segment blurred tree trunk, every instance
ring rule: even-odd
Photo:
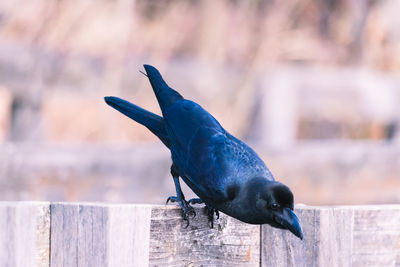
[[[325,38],[329,38],[331,34],[331,16],[334,11],[340,3],[339,1],[335,0],[324,0],[322,1],[321,2],[320,19],[319,30],[321,37]]]
[[[363,56],[363,52],[364,48],[363,41],[366,23],[370,10],[371,6],[373,2],[369,0],[355,0],[351,2],[352,4],[353,21],[352,38],[350,45],[350,49],[353,61],[357,62],[361,60]]]
[[[41,140],[41,125],[42,99],[41,94],[39,90],[15,90],[13,96],[11,105],[10,118],[10,127],[8,139],[13,142],[36,142]]]
[[[43,98],[44,78],[46,70],[45,64],[46,58],[45,48],[42,42],[48,33],[53,21],[59,14],[59,9],[60,5],[59,1],[53,0],[42,5],[42,15],[39,19],[39,26],[31,42],[32,63],[30,72],[31,78],[30,77],[31,82],[18,88],[13,88],[13,94],[10,113],[10,127],[8,139],[13,142],[37,142],[42,140],[42,114]]]

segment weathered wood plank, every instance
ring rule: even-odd
[[[400,266],[400,205],[375,205],[373,206],[353,206],[354,216],[353,243],[352,266]]]
[[[301,220],[305,239],[301,241],[288,232],[275,229],[268,226],[262,226],[262,266],[400,266],[400,205],[377,205],[375,206],[349,206],[327,207],[313,207],[297,206],[296,212]]]
[[[320,256],[318,252],[319,246],[315,240],[319,239],[320,233],[320,215],[317,209],[296,208],[296,213],[301,222],[304,237],[303,242],[288,231],[275,229],[267,225],[263,225],[261,228],[261,237],[262,241],[261,246],[261,258],[262,266],[315,266],[314,262],[318,262],[319,256]]]
[[[260,226],[246,224],[223,214],[215,224],[211,230],[203,208],[196,209],[197,216],[192,219],[188,228],[184,228],[185,224],[181,217],[181,212],[179,208],[171,206],[153,206],[151,224],[150,249],[150,266],[259,266],[260,262]]]
[[[73,203],[19,202],[0,202],[0,266],[189,266],[260,266],[302,266],[400,266],[400,205],[350,206],[323,207],[297,206],[296,211],[303,227],[304,241],[300,240],[287,231],[277,230],[266,225],[261,227],[242,223],[223,214],[216,224],[214,229],[210,229],[202,208],[196,209],[198,216],[191,221],[189,228],[184,228],[180,210],[177,206],[148,205]]]
[[[0,266],[14,266],[18,267],[33,266],[49,266],[49,246],[50,224],[50,218],[49,203],[45,202],[0,202]]]
[[[51,205],[51,266],[144,266],[148,265],[150,222],[151,206],[145,205],[101,204],[58,203]]]

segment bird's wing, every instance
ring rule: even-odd
[[[199,105],[189,100],[182,100],[175,103],[168,108],[164,114],[165,125],[171,144],[171,150],[173,159],[177,164],[186,178],[185,182],[203,199],[205,195],[222,201],[228,197],[227,192],[228,188],[238,183],[244,182],[249,178],[257,176],[272,176],[263,162],[251,148],[225,131],[215,118],[211,115]]]
[[[197,169],[196,173],[202,173],[202,176],[196,177],[199,184],[205,185],[207,192],[211,193],[215,192],[219,197],[230,198],[229,195],[230,188],[239,187],[245,184],[251,179],[257,177],[263,177],[273,182],[274,178],[268,168],[260,158],[251,148],[241,141],[228,133],[222,134],[215,134],[209,139],[207,145],[199,147],[197,140],[202,140],[200,130],[196,137],[196,142],[193,143],[190,149],[190,153],[185,165],[187,170],[191,171]]]
[[[167,108],[164,112],[164,120],[165,128],[170,139],[172,147],[177,151],[171,151],[186,158],[188,154],[188,149],[195,140],[196,133],[203,130],[201,138],[206,139],[217,133],[224,133],[225,131],[214,117],[205,110],[199,105],[192,101],[183,99],[184,100],[177,101],[172,105]],[[197,140],[195,141],[203,144],[203,140]]]
[[[199,194],[199,191],[208,192],[206,180],[212,179],[210,172],[214,170],[212,162],[209,162],[209,158],[212,148],[210,141],[214,135],[225,134],[225,130],[221,126],[210,114],[199,105],[189,100],[180,100],[169,106],[164,112],[164,123],[171,145],[170,149],[174,163],[179,167],[180,174],[187,184],[202,198]]]

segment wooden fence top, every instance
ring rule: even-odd
[[[332,206],[316,206],[297,205],[295,210],[302,224],[304,237],[302,241],[289,232],[273,228],[267,225],[248,225],[223,214],[211,230],[202,207],[196,208],[197,215],[191,222],[188,228],[184,228],[180,209],[176,206],[135,204],[22,202],[0,202],[0,266],[201,266],[398,266],[400,262],[400,205]]]

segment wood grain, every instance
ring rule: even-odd
[[[58,203],[51,205],[51,212],[52,216],[51,227],[51,266],[134,266],[147,266],[149,257],[149,244],[150,222],[151,206],[145,205],[103,204],[90,203],[82,204],[77,203],[73,204]]]
[[[185,224],[181,218],[181,212],[179,208],[172,206],[153,206],[151,223],[150,246],[150,266],[259,266],[260,262],[260,226],[245,224],[222,213],[212,230],[210,227],[203,208],[196,208],[197,216],[191,220],[189,227],[185,229]]]
[[[49,266],[49,246],[50,220],[49,203],[45,202],[0,202],[0,266],[14,266],[18,267],[33,266]]]
[[[300,240],[289,232],[273,228],[267,225],[260,226],[243,223],[223,214],[211,230],[202,208],[196,208],[197,216],[191,220],[189,227],[185,228],[178,206],[122,204],[85,203],[11,202],[0,202],[0,266],[128,266],[369,266],[400,266],[400,205],[346,206],[316,207],[298,205],[295,210],[301,222],[305,239]]]
[[[296,211],[303,227],[304,241],[299,240],[289,232],[275,229],[268,226],[262,226],[262,266],[400,266],[400,205],[375,205],[373,206],[353,206],[317,207],[297,206]]]

